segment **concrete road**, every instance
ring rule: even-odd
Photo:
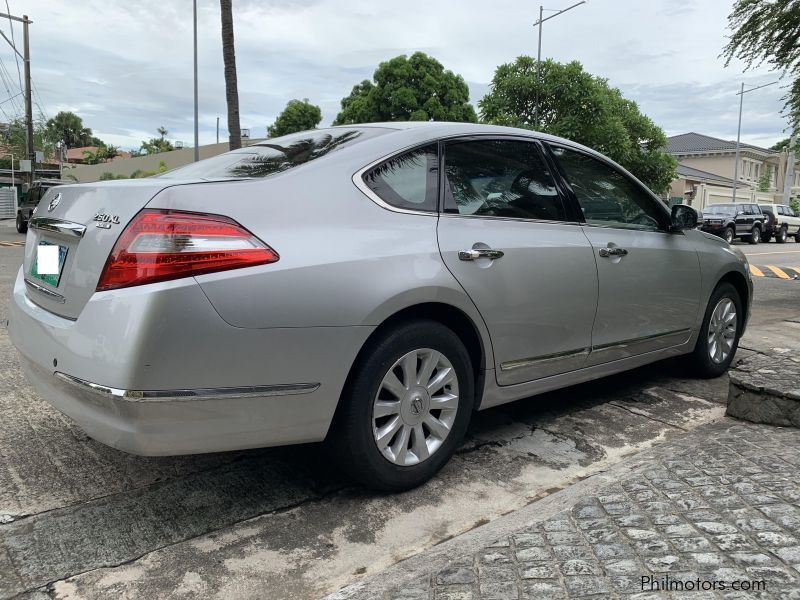
[[[332,468],[322,449],[315,445],[188,457],[145,458],[126,455],[95,442],[39,398],[25,382],[4,327],[0,327],[0,586],[0,599],[42,590],[57,598],[160,597],[204,596],[214,598],[315,598],[601,471],[629,455],[722,415],[727,391],[726,377],[707,382],[685,378],[679,361],[670,361],[614,377],[476,414],[464,444],[448,466],[430,484],[401,495],[377,495],[357,487]],[[755,350],[779,342],[800,315],[796,281],[758,279],[753,321],[743,346]],[[10,287],[22,258],[21,246],[0,246],[0,323],[7,321]],[[0,241],[24,239],[13,231],[13,223],[0,221]],[[792,244],[765,248],[796,249]]]

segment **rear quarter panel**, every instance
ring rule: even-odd
[[[370,159],[326,160],[266,179],[213,183],[175,188],[156,197],[148,207],[187,210],[223,214],[238,221],[280,254],[278,263],[199,276],[195,278],[221,317],[232,326],[245,328],[376,326],[401,309],[428,301],[449,304],[463,311],[475,323],[487,349],[487,364],[492,364],[488,334],[477,310],[441,261],[436,235],[437,215],[399,214],[376,205],[354,186],[351,175]]]

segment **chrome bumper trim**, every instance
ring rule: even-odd
[[[63,304],[66,302],[66,298],[60,294],[57,293],[26,278],[24,278],[24,281],[27,286],[35,290],[48,296],[53,300]]]
[[[29,222],[29,227],[34,229],[43,230],[80,238],[85,234],[86,226],[81,224],[54,218],[42,217],[34,217]]]
[[[317,383],[281,384],[258,386],[164,390],[148,390],[142,391],[113,388],[93,383],[56,371],[53,375],[60,380],[85,391],[89,391],[107,397],[113,397],[132,402],[194,401],[217,400],[257,397],[307,394],[315,391],[321,386]]]

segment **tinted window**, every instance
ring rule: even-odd
[[[324,156],[339,149],[350,146],[360,141],[380,135],[391,130],[380,128],[348,129],[336,129],[315,130],[279,137],[181,167],[160,175],[163,178],[187,179],[250,178],[261,178],[280,173]]]
[[[436,145],[430,145],[390,159],[364,175],[364,181],[369,188],[385,202],[398,208],[415,210],[436,211],[438,182],[437,149]]]
[[[781,215],[785,215],[784,207],[782,206],[777,206],[776,209],[777,209],[777,213]]]
[[[467,215],[562,221],[566,219],[563,205],[556,189],[553,177],[535,144],[530,142],[506,140],[459,142],[448,144],[445,151],[445,211]]]
[[[585,154],[562,147],[554,147],[553,151],[561,165],[580,205],[587,223],[609,227],[646,230],[658,230],[665,217],[664,211],[660,210],[653,198],[627,177],[609,165]]]

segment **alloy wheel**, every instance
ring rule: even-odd
[[[726,242],[730,244],[733,242],[734,236],[733,231],[729,229],[725,232],[725,238]]]
[[[407,353],[398,359],[383,377],[373,403],[372,419],[374,440],[378,448],[386,459],[399,466],[411,466],[426,460],[440,448],[452,429],[459,404],[458,378],[454,367],[444,354],[429,348],[421,348]]]
[[[720,364],[726,361],[732,350],[736,339],[737,329],[737,315],[736,306],[730,298],[724,297],[717,304],[712,313],[707,334],[709,356],[714,363]]]

